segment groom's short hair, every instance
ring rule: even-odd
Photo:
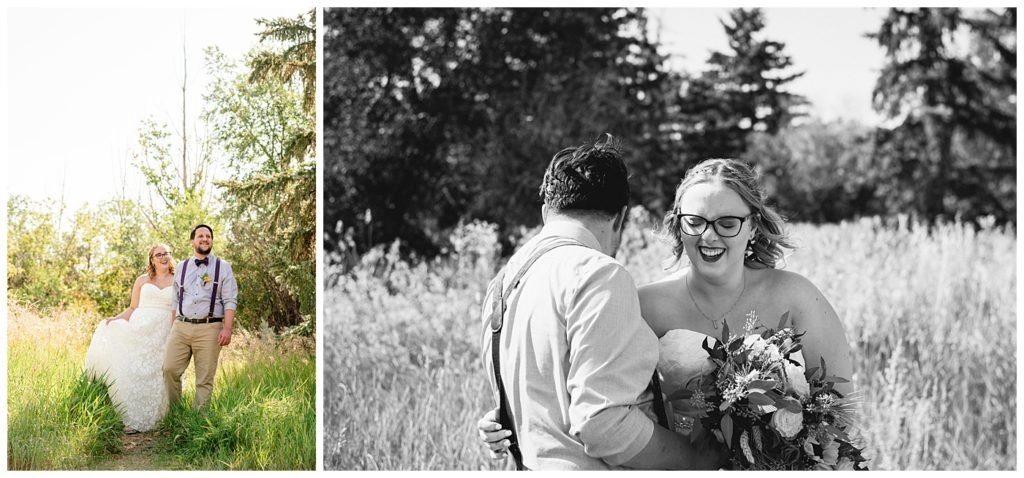
[[[207,228],[210,232],[211,238],[213,238],[214,234],[212,227],[209,226],[205,224],[200,224],[195,226],[192,230],[190,234],[190,240],[194,240],[196,232],[199,228]]]
[[[628,173],[615,140],[610,134],[606,134],[604,139],[591,144],[587,144],[566,148],[555,154],[548,166],[540,187],[540,197],[548,207],[561,211],[591,211],[614,215],[628,204],[629,194]]]

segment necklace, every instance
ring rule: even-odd
[[[721,315],[717,321],[705,313],[700,307],[695,298],[689,285],[689,275],[687,275],[685,283],[689,296],[697,309],[705,319],[711,322],[715,330],[718,330],[720,326],[720,321],[723,321],[725,317],[729,314],[738,303],[745,291],[746,279],[745,281],[746,275],[743,276],[743,285],[740,293],[726,312]]]

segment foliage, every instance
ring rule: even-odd
[[[959,213],[969,218],[994,213],[1001,221],[1015,218],[1016,118],[1016,9],[1008,8],[999,13],[989,9],[973,15],[956,8],[931,8],[903,9],[893,8],[877,31],[871,35],[885,49],[887,57],[874,91],[875,108],[898,123],[895,133],[879,132],[876,162],[892,164],[904,171],[899,187],[917,189],[911,209],[928,218]],[[971,39],[970,49],[956,48],[955,38],[966,35]],[[899,155],[901,149],[912,149],[911,154]]]
[[[875,90],[876,107],[891,118],[875,130],[850,122],[794,121],[808,111],[805,99],[789,90],[801,75],[783,43],[764,36],[766,17],[760,9],[734,9],[721,21],[729,47],[711,54],[697,73],[673,71],[657,40],[649,33],[644,9],[329,9],[325,10],[324,179],[325,249],[348,256],[352,266],[370,247],[400,239],[404,250],[433,256],[448,246],[446,239],[457,224],[481,220],[497,225],[507,254],[519,228],[535,226],[539,218],[535,188],[550,155],[564,147],[595,139],[605,131],[619,137],[632,180],[632,202],[658,214],[668,208],[675,188],[688,167],[710,157],[742,157],[770,176],[779,206],[792,217],[821,222],[909,212],[926,219],[959,217],[970,222],[991,214],[1003,223],[1015,216],[1016,9],[983,10],[933,9],[893,9],[874,35],[888,55]]]
[[[797,125],[788,125],[776,134],[753,133],[748,140],[747,150],[740,158],[758,166],[768,197],[773,199],[772,206],[792,220],[810,222],[836,222],[863,214],[884,214],[890,210],[905,210],[884,197],[888,171],[870,167],[869,159],[873,151],[873,131],[852,121],[823,122],[819,120],[810,120]]]
[[[979,229],[957,222],[929,228],[902,217],[900,223],[885,227],[879,218],[822,226],[795,224],[791,233],[802,246],[787,258],[787,268],[803,275],[819,287],[838,312],[852,346],[853,384],[861,395],[863,436],[871,469],[1016,469],[1016,230],[991,225]],[[480,262],[451,255],[428,259],[403,260],[394,246],[371,249],[350,271],[331,263],[326,266],[324,388],[324,457],[326,469],[498,469],[508,464],[491,460],[476,434],[476,421],[494,406],[480,355],[482,329],[479,314],[485,286],[500,265],[494,258]],[[636,226],[656,219],[631,221],[618,256],[640,285],[662,278],[670,251],[653,230]],[[499,250],[498,239],[483,228],[463,229],[476,235],[471,250]]]
[[[52,201],[34,202],[20,196],[13,196],[8,203],[8,282],[9,298],[14,302],[33,305],[38,308],[48,310],[72,306],[113,316],[129,305],[130,288],[136,277],[146,271],[146,254],[155,240],[136,204],[126,200],[113,200],[77,211],[68,222],[63,205],[55,205]]]
[[[177,261],[192,255],[189,233],[199,222],[212,226],[215,232],[215,253],[231,261],[240,286],[237,325],[254,330],[266,322],[277,328],[298,326],[296,333],[311,335],[315,329],[315,290],[316,210],[315,111],[306,102],[309,72],[315,70],[315,55],[305,59],[293,57],[296,51],[310,53],[312,17],[310,12],[297,19],[266,19],[265,45],[249,53],[250,66],[242,67],[215,48],[207,49],[207,67],[214,79],[207,90],[201,122],[211,135],[174,135],[166,124],[142,120],[132,161],[148,185],[147,195],[139,200],[120,197],[70,212],[54,201],[34,202],[18,196],[8,202],[8,285],[12,301],[48,311],[71,307],[113,315],[127,307],[134,278],[146,272],[148,249],[156,243],[168,243]],[[282,77],[272,66],[273,55],[282,56],[278,65],[294,73],[295,79]],[[273,45],[276,38],[297,38],[297,45]],[[290,24],[298,33],[288,34]]]
[[[444,244],[446,233],[463,219],[479,219],[494,223],[503,231],[537,220],[536,181],[553,153],[570,144],[592,141],[605,131],[624,137],[628,163],[637,165],[638,174],[651,176],[674,160],[659,140],[664,107],[674,95],[673,76],[664,71],[664,58],[648,38],[644,11],[629,9],[326,9],[325,14],[325,86],[324,105],[325,229],[331,237],[328,247],[341,247],[347,230],[361,254],[371,246],[400,238],[414,250],[435,254]],[[362,220],[368,215],[379,219],[368,223]]]
[[[762,10],[755,8],[730,10],[729,21],[721,21],[728,38],[729,52],[711,52],[704,71],[684,83],[685,92],[678,98],[683,141],[687,146],[691,165],[708,158],[737,157],[745,150],[747,136],[758,131],[773,136],[799,113],[795,110],[806,103],[805,98],[787,91],[787,85],[804,74],[792,73],[793,61],[784,51],[785,45],[780,42],[762,38],[765,22]]]
[[[261,46],[247,57],[247,72],[239,72],[238,67],[214,49],[208,50],[208,68],[215,79],[206,98],[208,104],[205,115],[213,125],[215,144],[230,158],[228,163],[234,172],[232,179],[215,182],[223,190],[225,202],[221,216],[233,218],[228,242],[234,246],[227,253],[236,268],[245,271],[250,287],[240,289],[240,302],[250,306],[249,325],[264,321],[276,328],[304,325],[302,329],[311,334],[315,327],[315,260],[316,240],[315,109],[311,99],[315,93],[315,17],[312,11],[293,19],[281,18],[261,21]]]

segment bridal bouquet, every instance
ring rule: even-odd
[[[706,433],[708,429],[731,450],[731,460],[735,469],[767,470],[830,469],[862,470],[865,461],[860,448],[853,445],[847,431],[854,426],[855,403],[832,388],[848,380],[828,375],[824,359],[818,366],[805,370],[801,353],[800,335],[787,325],[790,314],[784,313],[777,330],[757,325],[757,315],[752,311],[747,317],[744,335],[732,336],[725,324],[721,341],[711,345],[706,337],[702,345],[715,366],[708,373],[694,378],[695,383],[667,397],[671,401],[687,401],[686,408],[695,413],[702,427],[695,427],[694,433]],[[759,335],[753,332],[764,329]]]

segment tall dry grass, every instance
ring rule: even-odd
[[[873,469],[1016,469],[1016,417],[1015,230],[988,227],[978,231],[960,224],[942,225],[930,232],[918,225],[884,226],[876,221],[867,221],[823,226],[794,225],[791,232],[801,246],[787,258],[786,268],[805,275],[822,289],[842,318],[854,352],[855,385],[863,394],[863,429]],[[330,469],[502,469],[506,464],[490,460],[477,440],[475,422],[492,405],[479,351],[481,326],[478,316],[484,287],[498,266],[494,230],[479,224],[465,227],[453,237],[454,249],[448,259],[402,261],[394,249],[377,249],[364,256],[360,265],[344,276],[329,265],[325,301],[325,468]],[[669,249],[649,230],[650,221],[638,220],[628,232],[619,256],[641,284],[661,277]]]

